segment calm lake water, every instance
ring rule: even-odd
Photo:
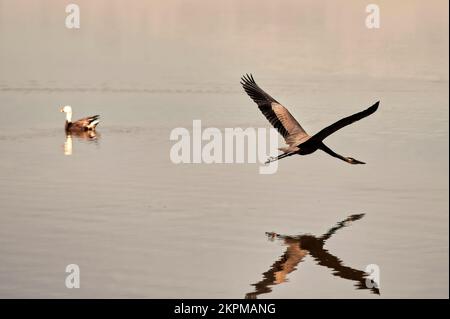
[[[449,266],[449,211],[448,8],[447,1],[410,1],[408,6],[381,0],[381,29],[369,31],[364,25],[366,1],[355,1],[344,5],[329,1],[228,1],[224,3],[212,1],[77,1],[81,9],[81,27],[78,31],[64,28],[65,6],[58,1],[0,1],[0,297],[77,298],[252,298],[448,298]],[[338,152],[365,161],[368,165],[349,165],[320,152],[304,157],[290,157],[279,162],[277,174],[259,175],[259,164],[173,164],[170,159],[170,131],[180,126],[192,131],[192,120],[201,119],[204,127],[269,128],[269,124],[239,85],[240,75],[251,71],[260,86],[290,109],[306,131],[312,134],[341,118],[381,101],[378,112],[332,135],[325,142]],[[98,114],[102,115],[96,139],[66,139],[60,105],[72,105],[75,118]],[[379,265],[382,294],[361,287],[362,273],[369,264]],[[81,289],[65,288],[66,265],[78,264],[81,271]]]

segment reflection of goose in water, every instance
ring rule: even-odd
[[[72,108],[69,106],[65,106],[59,110],[62,112],[66,113],[66,117],[65,128],[66,132],[72,132],[70,133],[76,132],[95,131],[96,127],[99,123],[100,122],[99,117],[101,116],[97,115],[87,117],[80,119],[74,122],[72,122]]]
[[[89,130],[87,131],[80,131],[66,132],[66,139],[64,143],[64,154],[67,155],[72,155],[73,151],[73,137],[77,138],[81,140],[90,141],[97,141],[97,139],[101,136],[94,130]]]
[[[279,149],[284,153],[276,157],[270,158],[266,163],[272,162],[295,154],[302,155],[307,155],[312,153],[319,149],[332,156],[351,164],[366,164],[351,157],[345,157],[336,153],[324,144],[323,140],[340,129],[372,114],[378,109],[379,101],[367,109],[342,119],[329,126],[312,136],[308,135],[305,131],[287,109],[259,87],[254,80],[252,75],[247,75],[242,78],[241,84],[246,92],[253,100],[269,122],[272,124],[283,137],[288,146]]]
[[[379,289],[375,287],[371,288],[366,287],[366,278],[368,274],[364,271],[345,266],[341,260],[327,251],[323,247],[326,241],[338,230],[349,225],[350,222],[358,220],[362,218],[365,214],[352,215],[338,223],[326,233],[320,237],[316,237],[312,235],[288,236],[281,235],[274,233],[266,233],[271,240],[277,238],[284,241],[287,248],[284,254],[273,264],[269,270],[263,273],[263,279],[257,283],[252,284],[256,290],[245,295],[247,299],[252,299],[257,297],[258,295],[268,293],[273,290],[269,287],[285,282],[288,274],[295,270],[297,266],[308,254],[311,255],[318,265],[324,266],[331,269],[333,275],[349,280],[356,281],[356,285],[357,289],[371,289],[371,293],[379,294]]]

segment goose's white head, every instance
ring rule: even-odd
[[[71,106],[65,105],[67,106],[62,107],[60,110],[60,112],[62,112],[66,113],[66,120],[69,122],[71,122],[72,116],[72,110]]]

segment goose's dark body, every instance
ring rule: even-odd
[[[68,132],[83,132],[93,130],[91,131],[95,130],[99,122],[98,120],[100,116],[99,115],[96,115],[84,118],[83,118],[74,122],[70,122],[66,120],[65,125],[65,131]]]
[[[287,146],[279,149],[284,153],[275,158],[270,158],[268,162],[278,160],[293,155],[307,155],[313,153],[318,150],[321,150],[332,156],[351,164],[366,164],[351,157],[345,157],[334,152],[323,143],[324,139],[338,130],[359,120],[372,114],[378,109],[379,101],[367,109],[342,119],[323,129],[316,134],[310,137],[306,132],[286,108],[263,90],[257,85],[252,75],[246,75],[241,78],[241,84],[246,92],[258,106],[260,110],[266,118],[272,125],[284,138]]]

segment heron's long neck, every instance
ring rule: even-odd
[[[348,159],[345,157],[341,155],[336,153],[326,146],[325,144],[321,143],[319,147],[322,150],[328,154],[332,156],[340,159],[344,161],[348,162]]]
[[[71,123],[72,117],[72,112],[67,112],[66,115],[66,121],[70,123]]]

